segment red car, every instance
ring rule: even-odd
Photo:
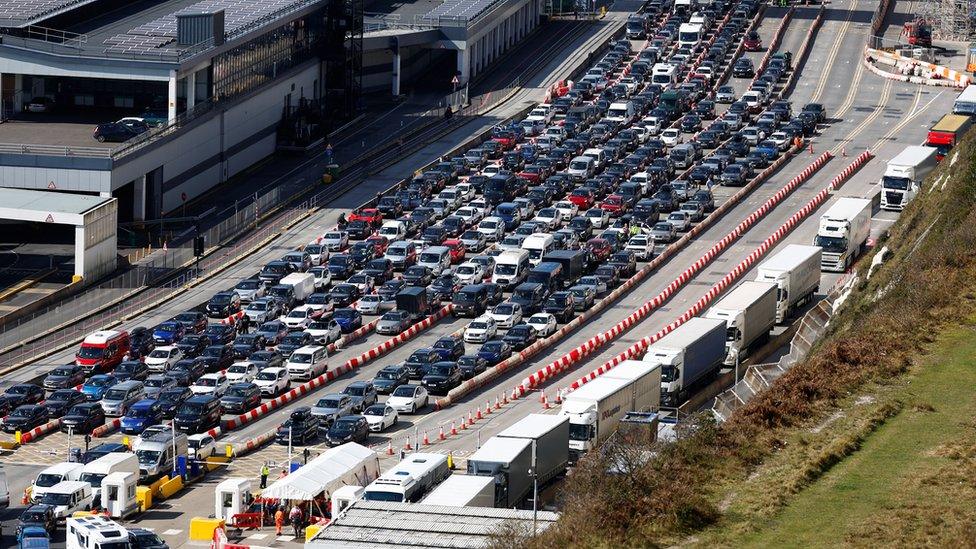
[[[366,239],[366,240],[374,243],[375,248],[377,257],[384,255],[389,245],[389,239],[381,235],[375,234]]]
[[[517,145],[517,136],[514,131],[506,130],[494,130],[492,140],[499,143],[504,151],[511,150]]]
[[[539,184],[542,178],[540,172],[526,171],[522,171],[515,174],[519,177],[526,180],[532,184]]]
[[[594,198],[593,193],[588,189],[584,188],[580,188],[575,190],[569,195],[568,200],[577,206],[581,211],[592,207],[594,203]]]
[[[347,222],[359,221],[363,221],[373,226],[378,226],[382,223],[383,217],[382,213],[377,208],[364,208],[353,210],[347,218]]]
[[[612,252],[612,248],[610,244],[606,239],[600,238],[593,238],[586,242],[586,247],[590,255],[591,261],[595,263],[606,261],[610,256]]]
[[[465,248],[462,242],[457,239],[448,239],[443,242],[443,246],[449,247],[450,260],[453,265],[464,261],[465,255]]]
[[[627,212],[627,204],[623,199],[621,195],[615,194],[611,194],[605,198],[599,207],[614,217],[618,217]]]
[[[762,46],[762,42],[758,32],[754,31],[750,31],[747,35],[744,40],[743,44],[744,48],[748,51],[758,51]]]

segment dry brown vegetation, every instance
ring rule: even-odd
[[[721,426],[701,415],[690,421],[686,435],[672,445],[641,449],[657,451],[656,458],[643,462],[627,475],[607,474],[605,464],[634,454],[636,450],[621,444],[586,457],[566,484],[564,516],[558,524],[538,538],[519,541],[526,547],[656,547],[682,541],[714,523],[739,519],[724,515],[721,500],[765,460],[778,451],[796,430],[820,422],[867,382],[882,384],[906,371],[933,340],[940,326],[955,322],[972,313],[976,275],[976,165],[972,137],[954,151],[961,156],[951,168],[947,160],[931,178],[951,177],[944,191],[929,192],[929,180],[922,196],[908,207],[886,241],[893,255],[868,283],[862,281],[824,339],[808,360],[789,371],[769,390],[755,398]],[[897,401],[876,406],[871,416],[843,442],[823,448],[800,464],[792,482],[772,487],[768,499],[782,503],[857,449],[864,436],[901,409]],[[875,522],[869,530],[859,532],[852,543],[878,545],[895,538],[914,541],[916,545],[933,543],[921,522],[898,520],[918,510],[902,509],[889,520]],[[945,449],[958,457],[959,466],[945,473],[971,490],[976,467],[973,444]],[[972,545],[976,538],[976,528],[958,528],[954,536],[959,545]],[[926,520],[938,520],[931,512]],[[919,486],[934,483],[923,479]]]

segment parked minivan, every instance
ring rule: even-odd
[[[108,372],[123,361],[124,356],[129,352],[131,344],[129,333],[125,331],[104,330],[95,332],[85,338],[75,356],[75,364],[86,367],[90,375]]]
[[[433,246],[422,251],[419,258],[418,265],[429,268],[434,276],[438,276],[451,265],[450,252],[449,248],[445,246]]]
[[[31,488],[31,501],[36,504],[47,492],[52,487],[64,481],[71,481],[78,480],[83,470],[83,463],[63,462],[48,467],[42,470],[36,477]]]
[[[128,380],[113,386],[106,392],[101,401],[102,408],[106,416],[113,417],[120,417],[124,415],[133,404],[145,398],[146,394],[144,385],[141,381],[133,380]]]
[[[326,372],[328,368],[327,362],[328,354],[326,347],[310,345],[302,347],[292,352],[287,361],[285,366],[291,379],[308,381]]]
[[[593,176],[595,169],[595,162],[593,158],[589,156],[577,156],[571,160],[568,171],[567,172],[571,179],[577,181],[581,181],[589,178]]]
[[[200,394],[192,397],[179,406],[174,420],[176,428],[181,431],[192,434],[202,432],[220,424],[221,410],[219,397],[212,394]]]
[[[89,483],[80,481],[64,481],[50,488],[40,502],[54,507],[54,514],[57,519],[63,520],[77,512],[90,510],[94,500],[93,489]]]

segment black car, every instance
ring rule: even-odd
[[[615,288],[620,282],[620,273],[618,267],[612,264],[602,264],[592,273],[594,275],[606,284],[608,289]]]
[[[211,345],[226,344],[232,343],[237,335],[237,329],[234,325],[224,324],[209,324],[203,335],[205,335],[210,338]]]
[[[425,287],[431,284],[432,280],[432,274],[430,269],[423,266],[415,265],[406,269],[403,273],[402,278],[407,285],[412,286],[420,286]]]
[[[72,406],[62,417],[60,428],[61,432],[66,433],[70,431],[75,434],[89,434],[96,428],[105,423],[105,414],[99,402],[84,402]]]
[[[542,307],[542,312],[549,313],[555,316],[559,322],[567,322],[573,318],[575,307],[575,299],[573,293],[568,291],[560,291],[554,293],[547,298]]]
[[[206,369],[203,360],[199,359],[183,359],[177,362],[165,375],[174,379],[179,386],[184,387],[188,387],[201,376],[204,375]]]
[[[193,396],[192,392],[188,387],[182,386],[178,386],[165,389],[158,395],[157,400],[162,410],[162,417],[165,419],[172,419],[176,414],[178,407],[184,402]]]
[[[240,414],[256,408],[261,402],[261,394],[258,386],[249,382],[232,383],[222,396],[220,402],[224,413],[233,414]]]
[[[349,240],[364,240],[372,234],[373,228],[367,221],[357,220],[348,223],[345,229],[349,236]]]
[[[320,418],[312,414],[310,407],[300,407],[291,413],[288,419],[283,422],[276,430],[275,439],[279,444],[284,444],[303,445],[314,440],[318,435],[318,431],[321,424]]]
[[[231,290],[219,292],[212,297],[208,302],[206,306],[206,312],[208,316],[215,318],[226,318],[240,311],[241,309],[241,300],[237,292]]]
[[[54,368],[45,378],[42,383],[44,388],[49,391],[54,391],[58,389],[71,388],[75,387],[84,383],[86,378],[86,367],[71,364]]]
[[[808,103],[802,108],[801,113],[810,113],[814,115],[817,123],[824,123],[826,118],[826,113],[825,108],[822,104],[816,103]]]
[[[211,345],[211,341],[208,335],[202,334],[190,334],[181,339],[176,345],[176,347],[183,351],[184,355],[188,358],[196,357],[203,353],[205,349]]]
[[[147,328],[142,326],[138,326],[129,331],[130,341],[130,345],[129,356],[134,359],[145,357],[155,348],[155,341],[152,336],[152,331]]]
[[[376,246],[374,242],[370,241],[362,241],[354,244],[349,251],[349,256],[352,260],[354,267],[358,269],[363,267],[370,261],[376,257]]]
[[[349,254],[343,253],[331,256],[328,261],[327,268],[330,274],[333,278],[343,280],[355,273],[355,265],[352,257]]]
[[[737,60],[733,67],[733,76],[737,78],[750,78],[755,75],[755,71],[753,63],[750,59],[743,57]]]
[[[342,389],[342,394],[349,395],[352,403],[352,410],[356,413],[360,413],[369,406],[377,402],[377,392],[373,385],[370,381],[356,381]]]
[[[398,386],[408,384],[410,380],[406,367],[397,365],[391,365],[383,368],[374,376],[372,383],[377,393],[384,394],[391,394]]]
[[[283,338],[276,348],[281,355],[286,358],[290,356],[294,351],[304,346],[310,345],[314,343],[312,336],[306,332],[292,332]]]
[[[328,445],[332,447],[351,442],[355,442],[361,444],[366,444],[369,437],[369,428],[367,420],[362,415],[348,415],[339,418],[334,421],[330,427],[323,426],[319,428],[320,434],[324,436]]]
[[[3,431],[9,433],[14,433],[18,431],[25,432],[36,427],[40,427],[50,420],[48,409],[43,406],[35,404],[26,404],[18,407],[9,414],[4,421],[2,427]]]
[[[252,353],[248,358],[248,360],[256,363],[264,364],[259,366],[260,369],[271,367],[285,367],[285,359],[282,354],[275,350],[262,350]]]
[[[208,325],[207,315],[199,311],[187,311],[175,316],[172,320],[183,325],[186,331],[186,335],[193,334],[200,334],[204,332]]]
[[[631,250],[622,250],[611,255],[609,263],[618,266],[621,278],[628,278],[632,276],[636,273],[636,256]]]
[[[502,341],[509,344],[515,352],[523,350],[537,341],[538,337],[538,332],[535,327],[528,324],[517,324],[508,330],[508,331],[502,339]]]
[[[229,344],[212,344],[206,347],[198,358],[204,363],[206,372],[212,373],[224,370],[234,363],[234,352],[233,347]]]
[[[115,370],[113,374],[120,383],[124,381],[133,380],[144,381],[149,375],[149,369],[147,365],[140,361],[124,361]]]
[[[457,364],[460,370],[462,379],[464,380],[472,378],[484,372],[488,366],[488,362],[482,357],[478,355],[464,355],[458,358]]]
[[[63,416],[75,405],[84,402],[86,399],[84,394],[72,388],[70,389],[60,389],[55,391],[46,398],[42,405],[48,409],[50,418],[58,418]]]
[[[47,532],[49,536],[53,537],[58,527],[58,519],[55,513],[55,507],[47,504],[36,504],[29,507],[23,511],[17,521],[16,532],[17,538],[24,527],[38,527],[43,529]]]
[[[97,125],[93,132],[93,138],[100,142],[115,142],[119,143],[127,141],[149,130],[149,127],[143,122],[139,122],[134,121],[118,122],[112,122]]]
[[[441,360],[440,352],[431,348],[422,348],[413,352],[404,363],[406,369],[409,377],[411,380],[421,379],[427,366],[431,365]]]
[[[103,443],[92,448],[83,454],[81,462],[86,464],[96,460],[110,453],[124,453],[130,451],[124,444],[118,443]]]
[[[446,395],[452,389],[460,385],[462,378],[459,366],[455,362],[449,361],[440,361],[428,366],[421,380],[421,385],[425,387],[429,393],[434,394]]]
[[[152,531],[142,528],[135,528],[127,527],[129,542],[131,549],[169,549],[168,544],[163,541],[159,536]]]
[[[188,433],[199,433],[220,425],[221,415],[221,408],[218,396],[210,394],[202,394],[193,396],[185,401],[177,408],[177,412],[174,418],[175,429]]]
[[[239,335],[234,341],[232,346],[235,358],[240,359],[246,358],[255,351],[266,348],[266,338],[260,334],[252,333]]]
[[[384,258],[378,258],[370,261],[365,267],[362,273],[372,278],[377,286],[384,284],[393,278],[394,274],[393,264],[391,260]]]
[[[337,308],[349,306],[360,297],[360,291],[358,287],[352,284],[336,284],[329,292],[330,297]]]

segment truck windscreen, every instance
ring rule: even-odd
[[[882,178],[882,182],[883,188],[887,189],[900,190],[908,190],[911,181],[907,178],[885,176]]]

